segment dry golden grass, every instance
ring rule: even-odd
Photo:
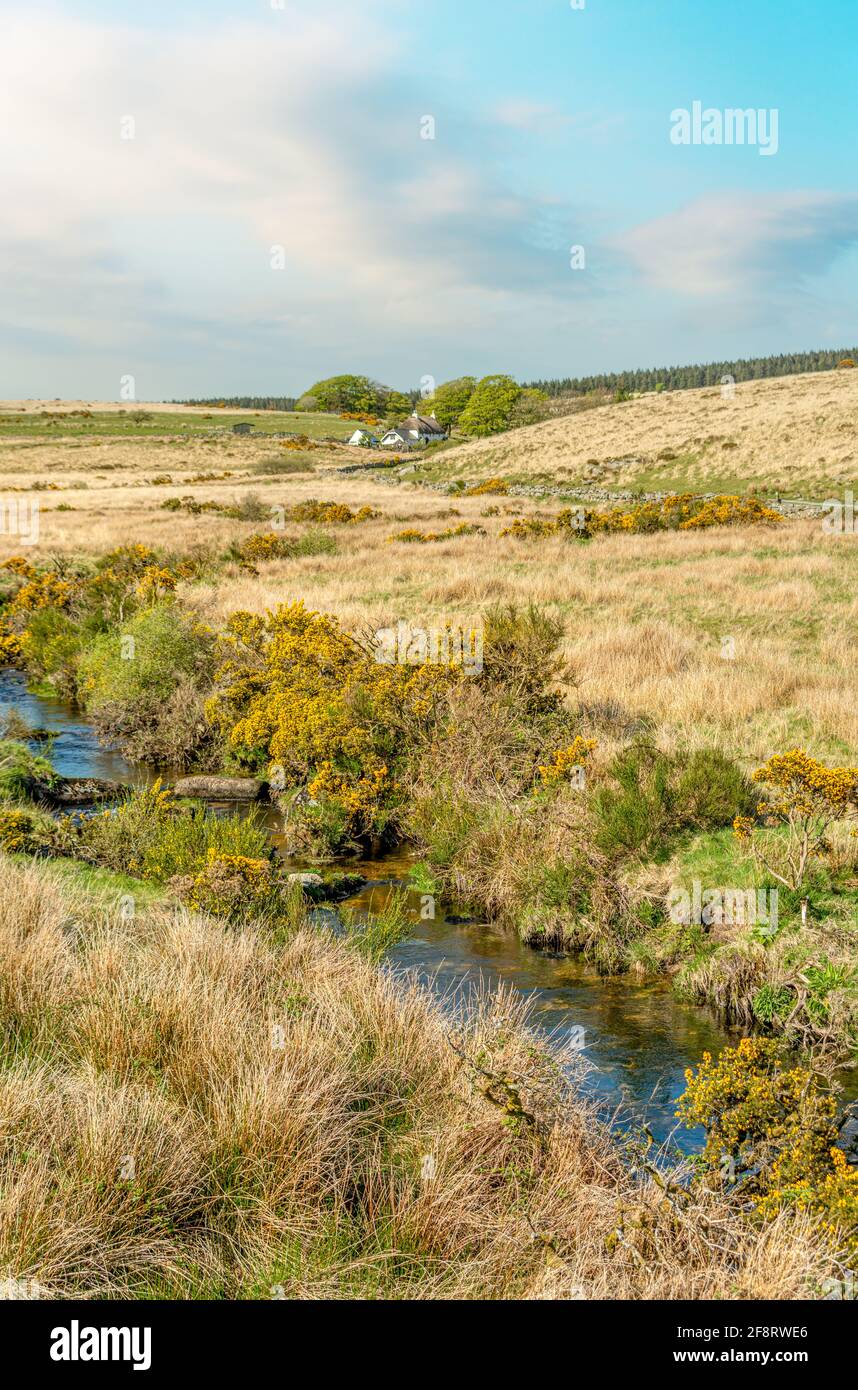
[[[470,442],[444,454],[444,463],[461,476],[518,475],[549,472],[577,482],[589,474],[606,486],[636,487],[644,476],[649,486],[670,489],[679,478],[692,490],[711,487],[713,479],[733,478],[795,493],[824,479],[828,485],[849,486],[856,478],[855,420],[858,413],[858,370],[840,370],[737,384],[733,398],[723,398],[719,387],[649,395],[519,429],[502,436]],[[628,461],[624,468],[605,467],[615,461]],[[674,459],[659,458],[667,451]]]
[[[785,1216],[759,1231],[712,1193],[671,1199],[652,1180],[631,1178],[619,1151],[586,1105],[574,1099],[525,1027],[521,1005],[503,994],[479,1007],[469,1023],[444,1013],[415,985],[388,977],[351,948],[305,927],[281,942],[259,927],[228,931],[214,921],[161,909],[139,914],[135,922],[79,904],[37,867],[24,868],[0,861],[0,1022],[9,1056],[0,1078],[0,1270],[6,1278],[36,1282],[47,1296],[271,1297],[279,1290],[294,1298],[701,1299],[811,1299],[835,1264],[825,1242],[804,1220]]]
[[[619,701],[632,714],[652,717],[668,737],[714,738],[751,761],[762,761],[779,748],[800,742],[818,757],[858,756],[858,704],[855,675],[858,545],[855,535],[828,536],[818,520],[791,521],[774,530],[750,528],[641,536],[607,536],[582,546],[556,538],[522,541],[498,536],[513,514],[546,514],[548,504],[510,498],[448,498],[413,485],[335,471],[357,451],[318,454],[314,473],[253,477],[254,461],[273,450],[260,440],[224,441],[180,447],[184,474],[235,469],[235,480],[190,485],[169,453],[151,441],[112,440],[89,444],[61,441],[29,446],[21,455],[0,443],[0,489],[39,480],[87,482],[86,489],[41,493],[40,541],[30,556],[95,555],[131,541],[181,552],[223,553],[229,542],[271,525],[163,510],[164,499],[186,495],[233,505],[252,491],[266,507],[288,506],[311,496],[381,509],[381,519],[356,526],[330,527],[338,552],[261,564],[255,577],[230,564],[214,569],[207,583],[186,586],[184,597],[215,625],[239,607],[256,611],[299,598],[315,609],[334,613],[352,631],[389,626],[400,619],[431,625],[450,617],[473,625],[492,602],[539,603],[564,616],[568,651],[578,671],[582,702]],[[488,533],[425,546],[389,543],[389,536],[407,526],[438,531],[462,522],[478,523]],[[847,392],[858,373],[831,374],[832,390]],[[13,536],[2,536],[0,559],[22,549]],[[804,377],[760,387],[803,391]],[[175,486],[152,486],[147,481],[161,471],[174,475]],[[734,640],[735,660],[722,660],[722,637]],[[96,459],[116,462],[116,471],[97,472]],[[629,405],[656,409],[664,397]]]
[[[45,411],[59,415],[87,409],[99,413],[127,414],[137,409],[152,412],[194,416],[205,415],[225,415],[238,413],[235,409],[230,412],[215,410],[210,406],[198,406],[161,402],[145,402],[64,400],[43,398],[39,399],[9,399],[0,401],[0,414],[20,414],[37,415]]]

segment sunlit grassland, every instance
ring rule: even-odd
[[[33,442],[24,450],[0,446],[0,479],[23,490],[34,481],[54,481],[60,490],[41,493],[40,539],[31,557],[98,555],[133,540],[176,554],[192,552],[209,558],[198,581],[182,586],[182,597],[215,626],[237,609],[257,611],[296,599],[336,616],[355,633],[408,620],[429,625],[447,615],[477,623],[492,602],[537,603],[562,616],[580,702],[619,701],[633,716],[646,715],[666,739],[713,739],[756,766],[777,749],[800,743],[820,758],[855,759],[858,753],[855,647],[858,536],[826,534],[819,519],[790,520],[770,531],[751,528],[602,537],[583,543],[551,537],[528,541],[499,536],[516,516],[551,516],[561,503],[527,498],[447,496],[423,487],[409,475],[392,484],[389,471],[339,473],[340,466],[364,459],[360,450],[291,451],[271,441],[228,438],[171,445],[154,440]],[[254,575],[223,559],[230,542],[269,528],[279,509],[311,497],[377,508],[383,515],[359,526],[336,528],[336,551],[260,562]],[[257,498],[259,520],[165,510],[163,502],[184,496],[233,508],[250,494]],[[390,537],[407,526],[436,532],[463,523],[479,525],[486,534],[457,537],[426,547],[391,542]],[[0,556],[21,550],[13,535],[0,537]],[[296,454],[313,472],[288,472]],[[732,639],[733,659],[722,658],[724,638]],[[216,481],[191,481],[210,472]]]
[[[114,438],[146,439],[166,435],[206,436],[218,431],[230,431],[235,424],[248,423],[260,434],[284,433],[305,435],[314,440],[330,438],[345,440],[354,432],[355,424],[332,414],[265,411],[238,411],[213,409],[209,411],[180,411],[130,404],[122,414],[119,410],[100,411],[96,408],[91,414],[83,415],[60,409],[53,413],[48,406],[44,412],[0,410],[0,438],[19,439],[67,439]]]
[[[80,916],[69,932],[74,902],[38,865],[24,869],[0,855],[0,1027],[7,1057],[0,1074],[0,1112],[8,1138],[0,1157],[5,1209],[0,1224],[0,1267],[4,1277],[34,1282],[46,1297],[170,1298],[697,1299],[813,1298],[836,1260],[832,1243],[800,1213],[786,1212],[757,1230],[736,1205],[701,1185],[682,1206],[664,1202],[664,1183],[631,1171],[592,1109],[565,1086],[558,1062],[527,1029],[524,1004],[505,991],[481,1001],[468,1018],[439,1010],[416,984],[382,971],[360,949],[301,923],[284,935],[154,906],[125,919],[109,908]],[[646,1236],[645,1257],[624,1254],[639,1228]],[[616,1250],[618,1220],[634,1233]]]
[[[445,475],[473,478],[497,475],[516,481],[554,480],[554,484],[577,486],[590,482],[600,487],[636,490],[730,492],[826,499],[854,484],[858,467],[854,446],[854,424],[858,398],[858,372],[846,370],[742,383],[724,393],[718,387],[647,395],[512,431],[508,434],[464,443],[445,452],[430,468]]]

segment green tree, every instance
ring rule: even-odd
[[[383,412],[385,416],[399,422],[409,417],[413,410],[411,399],[399,391],[390,391],[384,403]]]
[[[512,427],[517,427],[537,423],[547,417],[548,413],[547,405],[548,397],[544,391],[534,388],[524,388],[521,393],[513,409],[511,420]]]
[[[459,420],[461,431],[468,435],[482,437],[499,433],[509,428],[514,408],[521,395],[522,388],[508,375],[500,374],[483,378],[477,386]]]
[[[388,394],[387,390],[365,376],[344,374],[320,381],[311,386],[298,403],[300,409],[309,398],[316,402],[316,408],[322,411],[364,413],[374,413],[385,408],[383,402]]]
[[[474,393],[477,384],[475,377],[465,376],[439,385],[433,396],[422,403],[421,410],[425,413],[434,411],[438,421],[448,429],[458,424],[463,413]]]

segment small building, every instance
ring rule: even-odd
[[[401,424],[387,431],[381,441],[382,447],[413,448],[447,438],[447,432],[437,420],[434,411],[430,417],[424,417],[415,413]]]
[[[253,424],[245,422],[240,422],[233,425],[232,429],[234,434],[239,434],[243,435],[250,434],[255,428]]]
[[[377,447],[379,443],[378,439],[369,429],[358,428],[348,440],[348,444],[357,446],[370,447]]]

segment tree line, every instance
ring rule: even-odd
[[[416,407],[423,414],[433,413],[447,429],[473,436],[495,434],[520,425],[534,423],[557,410],[548,399],[611,392],[617,400],[638,392],[691,389],[721,384],[725,378],[739,382],[829,370],[858,361],[858,347],[657,368],[644,368],[622,372],[541,380],[520,384],[504,373],[481,378],[465,376],[437,385],[429,396],[414,390],[401,392],[363,375],[343,374],[316,382],[299,398],[250,396],[197,398],[175,403],[246,410],[315,411],[345,414],[377,423],[402,420]]]
[[[839,349],[785,354],[691,365],[636,369],[617,373],[606,373],[574,378],[568,377],[527,382],[528,387],[540,390],[550,397],[599,391],[626,391],[679,390],[718,385],[726,375],[737,382],[831,370],[845,360],[858,361],[858,348]]]
[[[264,397],[250,396],[191,398],[178,401],[174,400],[170,403],[194,406],[233,408],[245,410],[259,410],[294,411],[297,403],[297,398],[268,396]]]

